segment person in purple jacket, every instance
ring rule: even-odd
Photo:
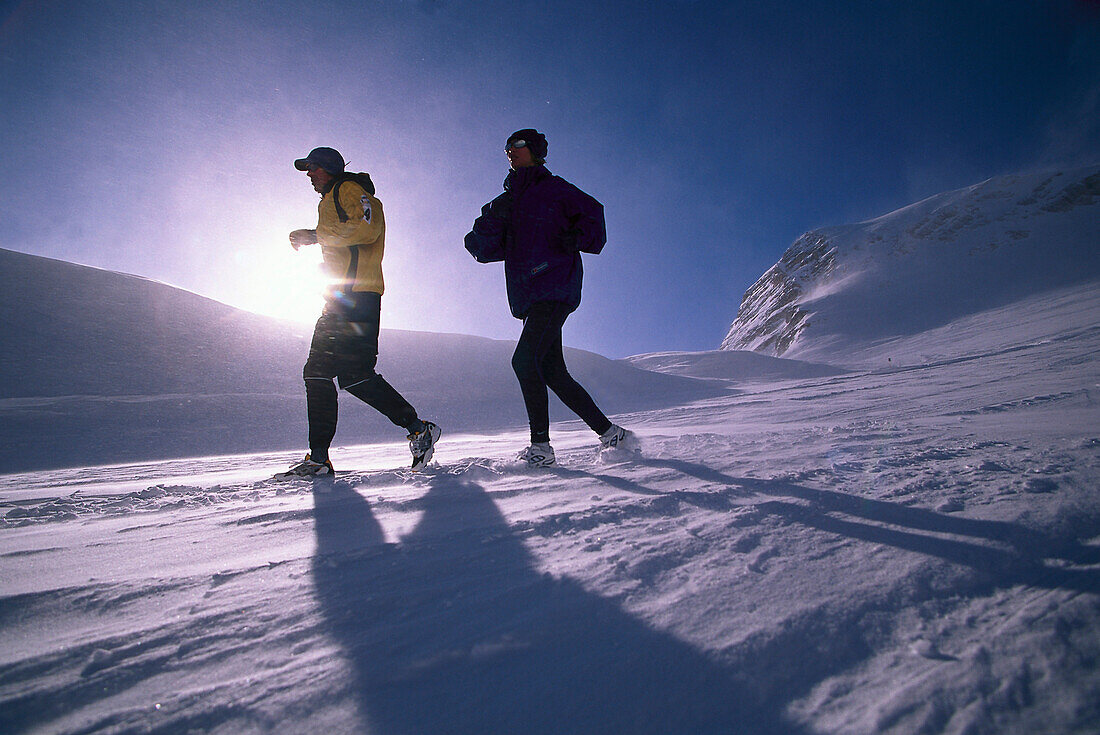
[[[531,443],[518,457],[531,466],[549,466],[555,463],[554,451],[549,444],[548,387],[600,437],[601,449],[637,448],[635,435],[610,421],[565,367],[562,345],[562,326],[581,301],[582,267],[580,252],[599,254],[607,240],[602,203],[546,169],[547,142],[544,135],[533,129],[522,129],[510,135],[504,148],[512,169],[504,181],[504,192],[485,205],[465,239],[465,247],[479,263],[504,261],[508,301],[513,316],[523,320],[523,328],[511,362],[520,385],[530,423]]]

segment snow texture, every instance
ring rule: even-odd
[[[554,422],[558,467],[529,471],[512,460],[527,432],[504,424],[474,431],[445,433],[428,470],[411,474],[403,442],[349,445],[333,451],[336,479],[275,481],[270,477],[301,457],[290,450],[0,474],[0,733],[784,733],[1095,733],[1100,727],[1100,397],[1100,290],[1095,282],[1069,281],[880,342],[802,362],[735,353],[666,353],[632,358],[635,365],[710,378],[710,395],[615,413],[615,419],[641,436],[643,453],[597,456],[593,435],[575,420]],[[502,397],[511,378],[502,372],[471,388]]]

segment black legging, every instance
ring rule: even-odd
[[[549,441],[548,387],[597,434],[604,434],[612,424],[597,406],[585,389],[572,378],[565,365],[562,347],[562,327],[571,310],[567,304],[559,302],[538,302],[533,305],[524,320],[522,332],[512,359],[512,365],[519,381],[529,419],[532,443]]]

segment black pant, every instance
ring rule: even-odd
[[[559,302],[538,302],[533,305],[524,320],[522,332],[512,359],[512,365],[519,381],[530,423],[532,442],[549,442],[548,387],[596,433],[603,434],[611,427],[611,423],[594,402],[586,390],[573,379],[565,365],[562,347],[562,327],[571,310],[567,304]]]
[[[329,302],[317,322],[308,357],[303,370],[306,389],[309,430],[309,444],[313,457],[326,456],[336,431],[338,410],[337,389],[332,379],[337,379],[341,388],[375,408],[396,425],[406,428],[418,422],[416,410],[376,371],[380,317],[380,295],[375,293],[354,293],[354,303],[344,304]]]

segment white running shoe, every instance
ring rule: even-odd
[[[441,429],[435,424],[429,421],[423,421],[424,428],[421,432],[411,433],[407,436],[413,458],[411,469],[415,471],[422,469],[431,459],[434,453],[434,447],[441,435]]]
[[[641,445],[635,434],[613,423],[609,430],[599,436],[600,442],[599,455],[621,452],[637,453],[641,451]]]
[[[555,465],[556,461],[554,450],[549,443],[533,443],[517,455],[518,460],[525,463],[529,467],[547,467]]]

